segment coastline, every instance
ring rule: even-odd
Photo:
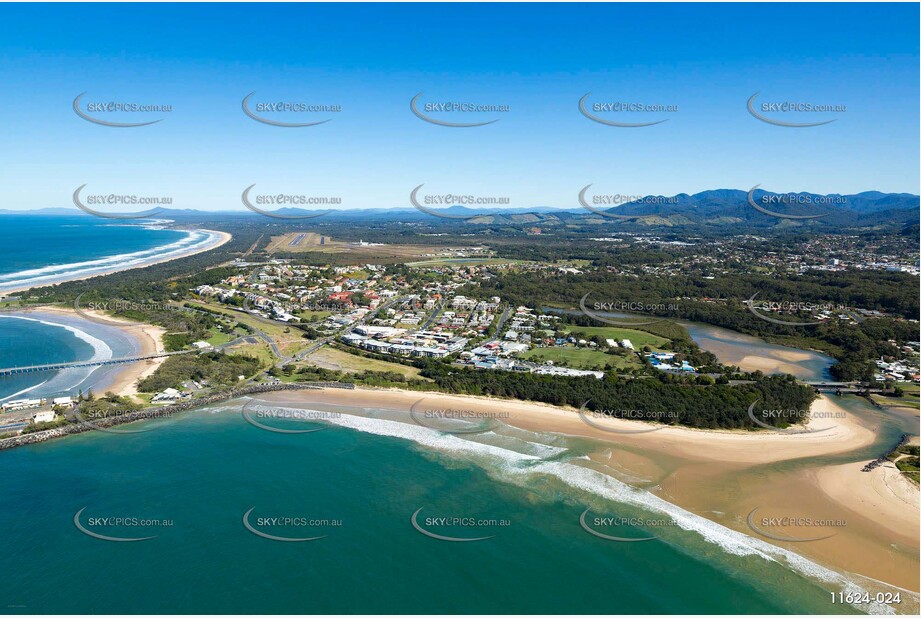
[[[187,257],[212,250],[225,244],[232,239],[232,235],[222,231],[202,229],[193,230],[209,234],[212,240],[183,250],[178,250],[164,256],[147,258],[140,263],[122,267],[115,265],[98,270],[91,273],[80,275],[64,275],[56,276],[51,280],[33,284],[0,289],[0,297],[7,296],[27,291],[34,288],[55,286],[63,283],[88,280],[97,277],[146,267],[170,261]]]
[[[112,392],[117,395],[132,397],[137,394],[137,381],[153,373],[167,358],[163,357],[118,366],[110,377],[97,382],[92,382],[88,387],[96,393]],[[162,336],[167,332],[163,328],[149,324],[113,318],[96,311],[85,309],[84,313],[98,319],[99,323],[109,327],[118,329],[122,334],[137,342],[139,355],[155,354],[164,350]],[[26,315],[33,313],[55,314],[86,319],[72,308],[49,305],[45,306],[24,308],[14,312]]]
[[[609,467],[622,482],[650,479],[649,493],[733,530],[799,554],[856,579],[863,585],[890,591],[895,587],[914,594],[920,590],[917,577],[919,544],[918,488],[905,479],[894,479],[891,471],[882,466],[869,474],[861,471],[864,461],[842,464],[827,464],[821,459],[873,445],[876,434],[825,395],[814,401],[811,411],[823,417],[810,421],[809,429],[827,429],[815,434],[748,433],[667,427],[657,431],[633,434],[615,434],[591,427],[582,421],[575,409],[564,409],[542,404],[483,397],[361,387],[346,391],[328,389],[291,394],[274,392],[263,399],[277,403],[312,404],[407,411],[418,401],[457,410],[507,414],[502,422],[520,429],[588,438],[599,442],[599,451],[590,458]],[[770,514],[789,517],[836,518],[846,520],[845,528],[833,531],[833,538],[811,542],[782,542],[761,536],[747,524],[746,516],[758,508]],[[649,424],[613,419],[605,423],[620,430],[636,430]],[[886,525],[879,524],[880,512],[892,515]],[[805,535],[802,529],[790,533],[791,538]],[[831,413],[843,414],[843,418],[831,418]],[[808,459],[819,458],[813,466]]]
[[[389,407],[406,410],[421,398],[486,414],[500,412],[507,415],[501,421],[526,430],[598,439],[616,444],[638,446],[700,461],[751,465],[847,452],[873,443],[876,435],[826,396],[819,397],[812,405],[811,414],[819,413],[823,418],[811,420],[807,426],[813,433],[785,434],[781,432],[695,429],[686,427],[656,426],[656,431],[651,431],[648,422],[617,419],[591,419],[592,424],[618,431],[644,433],[616,433],[591,426],[581,420],[576,409],[534,402],[467,395],[394,389],[371,389],[359,387],[347,392],[320,392],[320,403],[347,404],[362,407]],[[841,414],[844,418],[832,418],[832,414]]]
[[[900,610],[917,605],[918,541],[917,499],[918,487],[901,485],[900,494],[890,490],[898,482],[881,466],[874,475],[860,471],[863,462],[809,465],[809,458],[844,452],[873,443],[874,433],[825,396],[813,403],[813,412],[844,411],[846,417],[834,420],[839,426],[817,435],[802,434],[792,435],[669,428],[638,434],[613,434],[585,425],[576,410],[514,400],[388,389],[358,388],[338,384],[306,383],[302,384],[256,385],[173,406],[148,408],[129,417],[112,419],[112,425],[159,417],[168,409],[171,414],[250,394],[265,393],[258,398],[272,404],[304,406],[323,405],[400,411],[406,413],[419,400],[456,409],[506,414],[501,422],[524,430],[586,438],[597,442],[599,449],[589,459],[606,464],[608,477],[649,478],[654,485],[644,487],[650,495],[746,536],[754,543],[769,544],[825,565],[871,592],[900,590],[908,596]],[[788,543],[763,539],[745,521],[746,514],[763,507],[777,514],[795,517],[845,517],[847,527],[834,533],[834,538],[808,543]],[[30,435],[27,439],[11,438],[0,442],[0,450],[88,431],[88,427],[76,425],[67,430],[51,430]],[[610,421],[621,429],[648,425],[636,421]],[[894,515],[888,525],[879,525],[880,508]],[[802,465],[772,470],[769,464],[775,460]],[[811,421],[826,426],[827,418]]]

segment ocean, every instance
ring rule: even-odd
[[[0,453],[0,528],[5,532],[0,561],[0,607],[7,613],[490,613],[694,614],[855,613],[855,607],[831,603],[831,592],[851,589],[841,576],[794,553],[730,529],[617,480],[614,471],[587,457],[600,447],[586,439],[530,432],[502,425],[484,434],[448,435],[408,423],[386,410],[315,406],[323,421],[306,424],[316,432],[285,435],[261,429],[244,420],[239,401],[124,427],[133,433],[88,433]],[[70,316],[33,312],[0,314],[0,367],[131,354],[132,340],[111,327]],[[53,375],[35,374],[3,382],[0,398],[47,395],[104,381],[104,374],[69,369]],[[281,428],[303,427],[300,421],[272,419]],[[825,368],[818,362],[809,368],[817,377]]]
[[[213,234],[203,231],[166,229],[158,220],[114,221],[86,215],[61,215],[0,214],[0,297],[11,290],[32,285],[43,285],[142,264],[209,242]],[[64,315],[38,312],[22,313],[13,309],[0,311],[0,368],[127,356],[139,352],[138,344],[115,328]],[[44,397],[74,393],[104,387],[117,369],[112,367],[96,367],[18,375],[0,380],[0,401],[18,398]]]
[[[77,216],[25,215],[0,215],[0,293],[29,286],[54,283],[67,278],[75,278],[141,264],[179,252],[209,241],[211,236],[208,232],[165,229],[160,221],[113,221],[86,215]]]
[[[140,346],[136,339],[127,335],[117,328],[87,320],[78,316],[36,310],[30,311],[0,312],[0,368],[127,357],[139,354]],[[13,399],[74,395],[81,391],[102,394],[105,386],[118,370],[118,366],[99,366],[13,375],[0,379],[0,402]]]
[[[4,531],[4,551],[0,553],[0,595],[6,613],[600,613],[851,613],[851,606],[830,604],[830,591],[841,589],[833,574],[792,554],[711,523],[602,474],[585,461],[582,441],[510,428],[461,438],[390,420],[383,411],[366,410],[309,426],[323,430],[306,434],[278,434],[246,423],[239,402],[131,426],[150,431],[121,435],[97,432],[0,453],[0,526]],[[681,525],[655,529],[653,541],[615,542],[588,533],[579,522],[584,509],[591,508],[588,525],[611,534],[611,527],[599,526],[594,517],[621,517],[628,521],[677,521]],[[622,537],[647,537],[650,529],[626,524],[615,527]],[[413,513],[421,529],[454,538],[491,537],[472,542],[443,541],[419,531],[413,524]],[[129,542],[101,541],[77,527],[113,538],[154,538]],[[285,538],[320,538],[286,543],[256,533]]]

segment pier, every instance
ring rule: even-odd
[[[37,365],[14,367],[0,369],[0,378],[9,376],[47,371],[56,371],[71,368],[100,366],[130,363],[171,356],[199,352],[199,350],[183,350],[181,351],[167,352],[138,356],[130,357],[61,363],[56,363]]]

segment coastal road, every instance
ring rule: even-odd
[[[500,337],[502,329],[505,323],[511,315],[513,308],[510,306],[504,310],[497,323],[496,334],[497,337]]]
[[[434,309],[430,316],[426,320],[423,324],[418,330],[424,331],[428,329],[438,316],[443,310],[446,303],[446,299],[442,299]]]
[[[377,315],[395,304],[406,300],[410,295],[397,297],[379,306],[374,311],[370,311],[356,322],[341,329],[335,333],[315,342],[302,352],[298,353],[295,357],[282,362],[278,366],[282,367],[291,362],[298,360],[303,360],[330,342],[353,331],[356,327],[365,323]]]
[[[276,341],[266,333],[251,324],[245,324],[253,330],[253,334],[268,345],[274,355],[284,362],[288,362],[292,359],[286,356],[280,349]],[[272,325],[277,325],[282,323],[277,322],[251,314],[247,312],[242,312],[255,321],[268,323]],[[179,309],[187,311],[199,313],[214,316],[210,312],[193,308],[175,305]],[[242,337],[217,347],[223,349],[241,341],[247,339],[247,337]],[[234,317],[232,313],[222,313],[227,317]]]

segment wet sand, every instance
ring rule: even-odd
[[[54,286],[62,283],[76,281],[84,281],[118,272],[143,268],[157,264],[187,257],[208,251],[221,246],[232,239],[232,235],[226,232],[202,229],[197,231],[206,232],[212,235],[214,240],[206,245],[188,249],[184,251],[172,253],[166,257],[160,258],[154,257],[141,263],[126,268],[115,266],[83,276],[73,276],[63,275],[53,280],[26,286],[3,289],[0,293],[0,297],[7,296],[37,288]]]
[[[82,309],[82,313],[98,322],[118,329],[128,336],[136,340],[139,346],[139,355],[148,355],[164,351],[162,339],[165,329],[149,324],[114,318],[97,311]],[[106,380],[102,389],[95,389],[101,392],[112,392],[119,395],[132,397],[137,394],[137,381],[152,374],[167,358],[163,357],[119,366],[113,378]],[[33,309],[46,313],[55,313],[68,316],[85,318],[72,308],[56,306],[41,306]],[[22,313],[28,313],[30,309],[24,309]]]
[[[880,581],[916,593],[919,589],[919,495],[917,487],[883,467],[869,474],[860,471],[865,462],[831,465],[809,459],[848,452],[873,444],[876,435],[851,413],[823,395],[813,403],[812,413],[822,413],[808,424],[808,429],[826,431],[794,435],[766,432],[709,431],[667,427],[657,431],[631,434],[609,432],[584,423],[575,409],[518,401],[406,391],[361,389],[350,390],[326,389],[317,392],[279,393],[259,397],[277,401],[340,405],[408,411],[413,404],[476,412],[498,416],[505,423],[531,431],[555,433],[597,439],[600,449],[592,458],[611,467],[619,479],[646,489],[673,503],[730,528],[793,551],[883,590],[892,590]],[[591,418],[593,423],[622,431],[649,430],[647,423]],[[758,525],[783,517],[796,521],[785,525]],[[749,525],[749,515],[754,511],[755,529]]]

